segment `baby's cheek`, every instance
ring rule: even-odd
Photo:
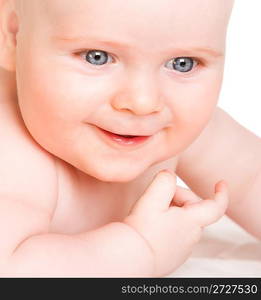
[[[191,132],[200,133],[205,126],[206,126],[208,122],[211,118],[214,111],[216,107],[218,100],[220,88],[220,83],[219,79],[216,83],[215,79],[213,82],[205,82],[200,85],[194,92],[191,96],[186,102],[181,109],[182,111],[182,117],[181,121],[183,126],[187,127]]]
[[[178,98],[176,98],[172,108],[173,116],[173,126],[169,130],[168,139],[169,143],[168,147],[169,151],[176,154],[181,152],[188,148],[200,134],[207,125],[211,118],[217,104],[219,91],[219,82],[204,82],[188,88],[188,92],[183,88]]]
[[[173,128],[171,129],[169,137],[169,141],[171,145],[170,149],[175,148],[175,152],[179,152],[185,150],[200,134],[207,124],[210,117],[210,112],[206,107],[205,112],[200,111],[198,112],[189,112],[182,118],[178,119],[174,124]]]

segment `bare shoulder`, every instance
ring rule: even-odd
[[[0,196],[2,200],[5,197],[9,199],[14,199],[23,201],[25,200],[33,206],[42,209],[50,215],[54,211],[57,199],[57,179],[55,158],[41,147],[32,137],[26,128],[21,117],[18,106],[1,98],[0,105],[0,167]]]

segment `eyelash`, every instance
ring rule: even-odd
[[[165,66],[168,64],[173,64],[174,61],[179,58],[188,58],[192,60],[193,61],[193,65],[191,70],[186,72],[182,72],[174,69],[175,68],[172,68],[170,69],[176,73],[183,74],[183,75],[190,74],[196,69],[197,69],[197,66],[202,65],[202,62],[198,59],[193,57],[185,56],[179,56],[173,58],[166,63],[165,62]],[[87,54],[90,52],[94,51],[106,53],[109,56],[107,57],[111,57],[111,62],[115,62],[115,61],[114,57],[107,52],[102,50],[94,49],[89,49],[91,50],[86,50],[78,52],[78,55],[84,59],[87,64],[96,69],[99,69],[105,65],[109,63],[107,61],[106,63],[101,65],[97,65],[89,63],[86,59]]]

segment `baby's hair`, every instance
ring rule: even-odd
[[[14,7],[17,14],[21,19],[26,15],[27,7],[27,3],[30,1],[18,0],[13,0],[14,2]],[[31,0],[30,3],[31,5]]]
[[[25,5],[25,1],[21,0],[14,0],[14,5],[17,11],[20,12],[24,11]]]
[[[14,1],[14,5],[15,9],[19,16],[24,17],[22,16],[28,15],[28,12],[30,8],[30,12],[34,7],[41,5],[44,5],[46,1],[44,0],[36,0],[32,1],[26,0],[12,0]]]
[[[19,21],[19,24],[31,23],[27,21],[31,21],[34,22],[34,18],[38,18],[38,13],[47,10],[48,2],[50,1],[44,0],[32,0],[34,1],[26,0],[9,0],[13,2],[14,11],[18,17]],[[32,27],[32,24],[28,25]]]

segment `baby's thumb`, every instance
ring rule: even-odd
[[[215,192],[214,199],[211,199],[203,200],[197,203],[194,203],[190,205],[188,205],[187,209],[193,214],[196,219],[197,217],[199,224],[200,222],[202,226],[206,226],[216,222],[217,221],[223,216],[227,208],[228,204],[228,189],[225,181],[223,180],[222,180],[215,185]]]
[[[147,188],[144,193],[136,203],[131,213],[137,214],[142,212],[147,214],[151,212],[151,213],[156,212],[163,211],[168,209],[173,198],[175,194],[176,188],[176,175],[170,170],[162,170],[155,176],[150,184]]]

